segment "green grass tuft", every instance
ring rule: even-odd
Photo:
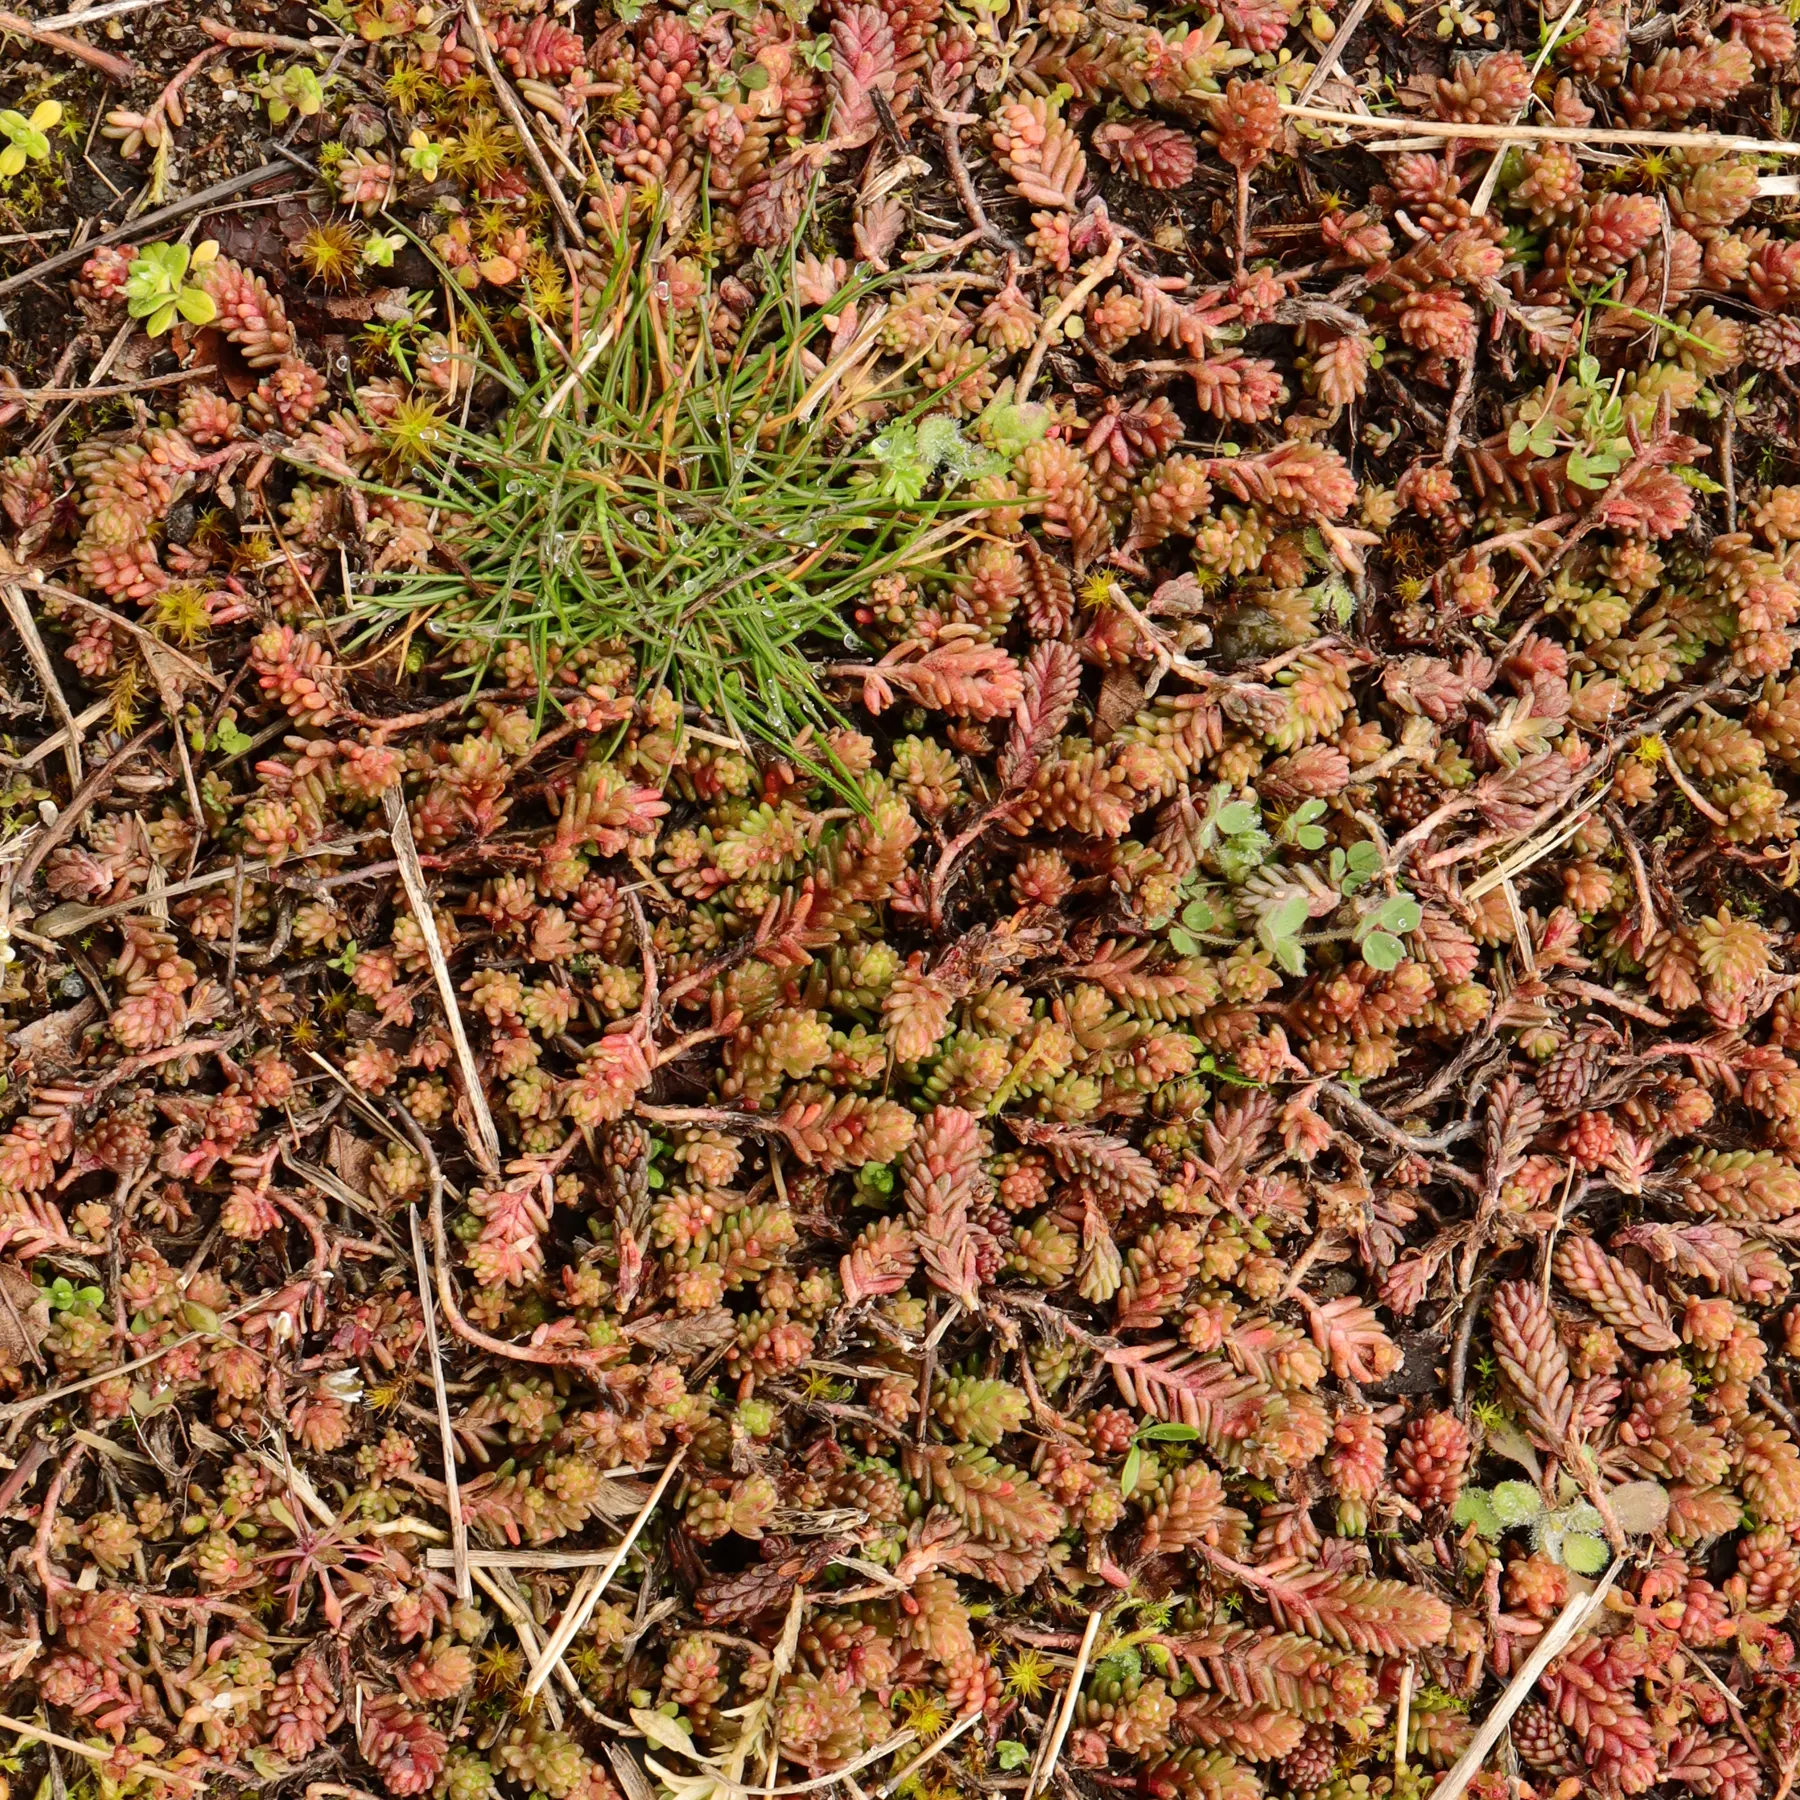
[[[603,643],[631,651],[647,687],[662,686],[727,733],[790,751],[803,732],[839,721],[808,660],[841,659],[844,645],[860,649],[849,611],[881,577],[940,563],[969,533],[966,501],[894,492],[867,451],[868,428],[860,420],[875,349],[819,370],[830,343],[818,310],[794,300],[790,256],[768,259],[763,293],[728,359],[705,337],[679,355],[654,297],[652,254],[621,243],[604,310],[610,339],[577,380],[540,339],[543,365],[528,377],[486,336],[495,371],[516,398],[483,432],[444,422],[434,447],[439,473],[418,483],[441,516],[437,537],[453,570],[403,575],[364,602],[387,623],[395,613],[428,613],[433,637],[475,644],[472,673],[506,640],[528,641],[543,667],[548,648]],[[880,283],[868,280],[833,302],[856,298],[869,317]],[[902,418],[915,398],[897,384],[878,397]]]

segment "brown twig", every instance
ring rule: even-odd
[[[117,84],[126,85],[144,78],[144,72],[128,60],[87,44],[75,37],[34,23],[10,11],[0,10],[0,32],[16,35],[75,59],[98,71]]]
[[[1603,1578],[1589,1593],[1573,1595],[1552,1625],[1546,1630],[1501,1697],[1482,1722],[1466,1750],[1436,1789],[1432,1800],[1459,1800],[1506,1728],[1514,1713],[1529,1698],[1546,1668],[1601,1606],[1623,1566],[1624,1559],[1617,1556]]]
[[[110,1762],[116,1753],[111,1747],[87,1744],[47,1730],[41,1726],[0,1714],[0,1728],[13,1733],[29,1742],[35,1742],[79,1756],[89,1761],[100,1763]]]
[[[59,727],[23,755],[15,758],[0,757],[0,767],[30,769],[61,748],[67,740],[67,731]],[[84,732],[96,723],[111,710],[110,700],[102,699],[89,706],[76,716],[76,725]]]
[[[933,107],[932,113],[949,173],[965,212],[981,239],[1001,250],[1019,254],[1021,246],[988,218],[961,149],[960,133],[963,125],[975,122],[974,115]]]
[[[32,1549],[32,1565],[48,1597],[71,1585],[53,1573],[49,1566],[49,1552],[56,1517],[62,1495],[72,1474],[86,1453],[86,1445],[77,1441],[64,1458],[50,1484],[43,1501]]]
[[[1081,1685],[1104,1617],[1104,1609],[1096,1607],[1089,1615],[1076,1659],[1053,1731],[1047,1739],[1025,1788],[1025,1800],[1030,1800],[1047,1783],[1054,1771],[1077,1709]]]
[[[477,0],[464,0],[472,47],[500,102],[522,143],[571,242],[578,246],[585,242],[585,234],[579,219],[550,166],[514,92],[495,61]]]
[[[14,896],[24,895],[40,866],[53,850],[68,838],[94,802],[108,791],[127,763],[139,753],[153,736],[164,729],[164,721],[158,720],[141,730],[88,777],[54,821],[35,841],[11,882],[11,891]]]
[[[55,1445],[49,1438],[37,1437],[0,1487],[0,1514],[8,1512],[31,1482],[39,1468],[54,1455]]]
[[[1473,398],[1475,370],[1479,346],[1478,342],[1461,361],[1458,380],[1447,419],[1440,462],[1446,466],[1451,465],[1461,446],[1464,422]]]
[[[22,582],[36,591],[51,595],[64,604],[77,606],[106,619],[113,625],[137,639],[143,648],[153,676],[157,673],[154,658],[166,656],[196,677],[218,690],[225,686],[224,681],[212,671],[141,625],[96,601],[48,581],[39,570],[32,569],[18,577]]]
[[[222,46],[232,48],[282,51],[291,53],[323,55],[340,44],[355,44],[353,39],[326,40],[320,43],[296,37],[269,33],[239,30],[213,19],[199,19],[199,27]]]
[[[1412,1154],[1429,1155],[1438,1153],[1476,1132],[1477,1127],[1470,1121],[1458,1121],[1429,1136],[1415,1136],[1393,1124],[1350,1089],[1337,1082],[1328,1081],[1321,1084],[1321,1094],[1329,1098],[1360,1125],[1395,1148]]]
[[[186,1040],[127,1057],[112,1067],[86,1090],[89,1104],[113,1086],[133,1080],[136,1076],[168,1061],[227,1052],[249,1035],[249,1026],[243,1026],[224,1036]]]
[[[1640,1022],[1659,1028],[1668,1028],[1672,1023],[1670,1018],[1645,1004],[1635,1001],[1611,988],[1565,976],[1554,982],[1555,989],[1573,993],[1593,1004],[1608,1007]]]
[[[983,1718],[984,1714],[978,1709],[964,1715],[899,1770],[877,1792],[877,1800],[886,1800],[904,1783],[914,1778],[920,1770],[933,1760],[952,1743]]]
[[[80,787],[83,774],[81,754],[82,731],[56,676],[54,665],[25,601],[23,592],[15,582],[0,583],[0,599],[20,638],[46,700],[61,722],[65,735],[63,754],[69,772],[71,794]]]
[[[1675,785],[1694,808],[1716,826],[1723,828],[1730,826],[1730,819],[1696,790],[1682,769],[1673,751],[1665,742],[1665,752],[1662,761]]]
[[[0,397],[8,402],[19,401],[33,402],[116,398],[178,385],[210,377],[218,372],[215,364],[206,363],[160,376],[143,378],[132,382],[77,388],[50,387],[27,389],[7,389]]]
[[[1048,350],[1067,319],[1080,310],[1090,296],[1115,270],[1124,252],[1125,240],[1116,234],[1107,250],[1088,270],[1047,318],[1019,378],[1016,393],[1016,401],[1022,404],[1028,397]]]
[[[1568,4],[1542,43],[1530,67],[1525,85],[1527,101],[1546,62],[1586,0],[1568,0]],[[1485,216],[1512,144],[1504,140],[1496,146],[1470,207],[1471,217]],[[1514,120],[1521,116],[1524,106],[1511,109]]]
[[[1735,421],[1732,403],[1727,399],[1721,414],[1721,439],[1719,452],[1725,503],[1727,533],[1737,532],[1738,505],[1735,471]]]
[[[1800,142],[1706,132],[1695,133],[1591,127],[1530,126],[1519,124],[1482,124],[1424,118],[1363,115],[1286,102],[1279,108],[1285,116],[1361,130],[1382,130],[1409,135],[1484,142],[1554,143],[1601,146],[1660,146],[1800,157]]]
[[[960,861],[989,827],[1016,809],[1016,800],[1000,800],[980,810],[968,826],[944,847],[928,885],[928,916],[934,932],[942,928],[944,903],[950,881]]]
[[[1654,937],[1660,926],[1641,851],[1617,804],[1609,801],[1602,809],[1629,864],[1639,908],[1639,927],[1647,942]]]
[[[1373,5],[1373,0],[1355,0],[1355,3],[1339,25],[1296,98],[1299,104],[1308,103],[1324,82],[1335,70],[1352,37]]]
[[[183,199],[175,201],[41,261],[20,273],[0,280],[0,298],[46,279],[51,275],[85,261],[97,249],[129,240],[144,241],[155,236],[161,228],[211,207],[242,192],[278,178],[293,179],[293,171],[282,163],[267,163],[240,175],[230,177]]]
[[[1770,1389],[1766,1380],[1759,1380],[1752,1383],[1751,1390],[1754,1396],[1781,1420],[1793,1435],[1800,1438],[1800,1420],[1791,1409],[1778,1400]]]
[[[1492,1272],[1484,1272],[1478,1276],[1470,1290],[1462,1312],[1453,1346],[1450,1387],[1451,1409],[1460,1417],[1465,1414],[1467,1367],[1475,1325],[1492,1279]]]
[[[467,711],[474,703],[473,694],[465,693],[436,707],[390,717],[356,712],[346,712],[343,716],[346,722],[371,730],[381,736],[404,730],[437,723]]]
[[[448,1240],[443,1218],[445,1186],[441,1165],[428,1136],[405,1107],[395,1102],[393,1109],[426,1163],[430,1196],[430,1222],[438,1298],[454,1331],[467,1342],[504,1359],[552,1367],[580,1367],[608,1354],[604,1351],[584,1351],[519,1345],[495,1338],[470,1324],[461,1311],[451,1273]],[[574,1134],[564,1152],[581,1141],[579,1134]]]
[[[61,1400],[135,1373],[158,1362],[168,1355],[191,1344],[218,1337],[216,1328],[188,1333],[139,1358],[24,1399],[0,1405],[0,1424],[25,1418]],[[297,1284],[291,1283],[286,1287],[268,1291],[219,1316],[219,1325],[227,1324],[254,1312],[290,1291]]]
[[[678,1445],[644,1503],[605,1563],[591,1572],[571,1599],[562,1620],[535,1659],[522,1691],[528,1699],[537,1694],[561,1661],[562,1656],[603,1595],[604,1590],[623,1563],[686,1457],[689,1445]]]

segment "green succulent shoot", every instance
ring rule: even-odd
[[[405,239],[397,233],[385,235],[373,231],[364,242],[362,249],[362,261],[367,266],[386,269],[393,266],[396,254],[405,247]]]
[[[29,161],[46,161],[51,153],[47,133],[62,120],[63,110],[58,102],[46,99],[34,108],[29,118],[14,109],[0,110],[0,133],[8,142],[0,150],[0,176],[9,179],[21,172]]]
[[[424,130],[416,128],[410,134],[408,144],[401,149],[400,156],[405,166],[421,179],[428,182],[436,180],[447,145],[431,140]]]
[[[105,1299],[102,1289],[92,1286],[77,1286],[66,1277],[58,1276],[44,1292],[50,1311],[58,1313],[84,1307],[89,1308],[98,1307]]]
[[[198,270],[210,264],[218,255],[218,243],[208,239],[192,251],[184,244],[152,244],[142,247],[129,268],[126,289],[129,315],[144,321],[147,334],[154,338],[168,332],[178,317],[190,325],[205,326],[217,316],[217,306],[210,293],[185,281],[191,268]]]
[[[296,64],[264,76],[257,89],[267,108],[271,125],[280,126],[296,114],[303,118],[314,117],[323,107],[324,89],[317,73],[305,65]]]

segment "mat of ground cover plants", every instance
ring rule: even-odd
[[[1779,5],[1497,4],[811,0],[351,0],[0,14],[0,510],[4,1090],[0,1110],[0,1763],[37,1800],[292,1796],[1173,1800],[1569,1800],[1584,1791],[1787,1800],[1799,1771],[1800,921],[1800,238],[1793,137],[1796,29]]]

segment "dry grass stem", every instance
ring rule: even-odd
[[[1510,1722],[1515,1712],[1530,1696],[1540,1676],[1603,1604],[1624,1564],[1624,1558],[1616,1558],[1601,1579],[1589,1592],[1572,1596],[1554,1622],[1550,1625],[1477,1730],[1467,1749],[1433,1791],[1430,1800],[1459,1800]]]
[[[1042,1747],[1025,1789],[1024,1800],[1030,1800],[1046,1788],[1055,1771],[1064,1742],[1071,1727],[1078,1703],[1080,1690],[1104,1616],[1102,1609],[1095,1609],[1089,1615],[1054,1728]]]
[[[944,1750],[983,1718],[982,1712],[978,1710],[962,1716],[932,1743],[906,1764],[876,1791],[880,1800],[884,1800],[934,1759]]]
[[[1550,142],[1586,145],[1654,146],[1800,157],[1800,142],[1712,132],[1690,133],[1627,128],[1538,126],[1465,123],[1389,115],[1361,115],[1296,103],[1283,103],[1281,109],[1286,116],[1347,128],[1393,131],[1398,126],[1416,138],[1508,143]]]
[[[1350,41],[1373,5],[1374,0],[1355,0],[1355,4],[1343,18],[1296,98],[1297,104],[1306,104],[1336,69]]]
[[[522,1690],[528,1696],[536,1694],[590,1615],[608,1583],[624,1561],[686,1457],[688,1445],[679,1445],[640,1511],[605,1563],[585,1578],[565,1610],[562,1620],[532,1667]]]
[[[446,1507],[450,1520],[454,1579],[459,1600],[472,1598],[466,1522],[462,1506],[457,1465],[458,1448],[451,1419],[440,1345],[429,1257],[419,1214],[415,1205],[408,1212],[424,1332],[425,1349],[430,1365],[443,1461]]]
[[[456,984],[445,957],[436,925],[432,898],[420,862],[406,810],[398,790],[389,790],[385,800],[390,837],[407,897],[422,938],[443,1007],[478,1136],[472,1149],[490,1179],[498,1179],[501,1162],[500,1138],[487,1102],[484,1085],[464,1025]]]

